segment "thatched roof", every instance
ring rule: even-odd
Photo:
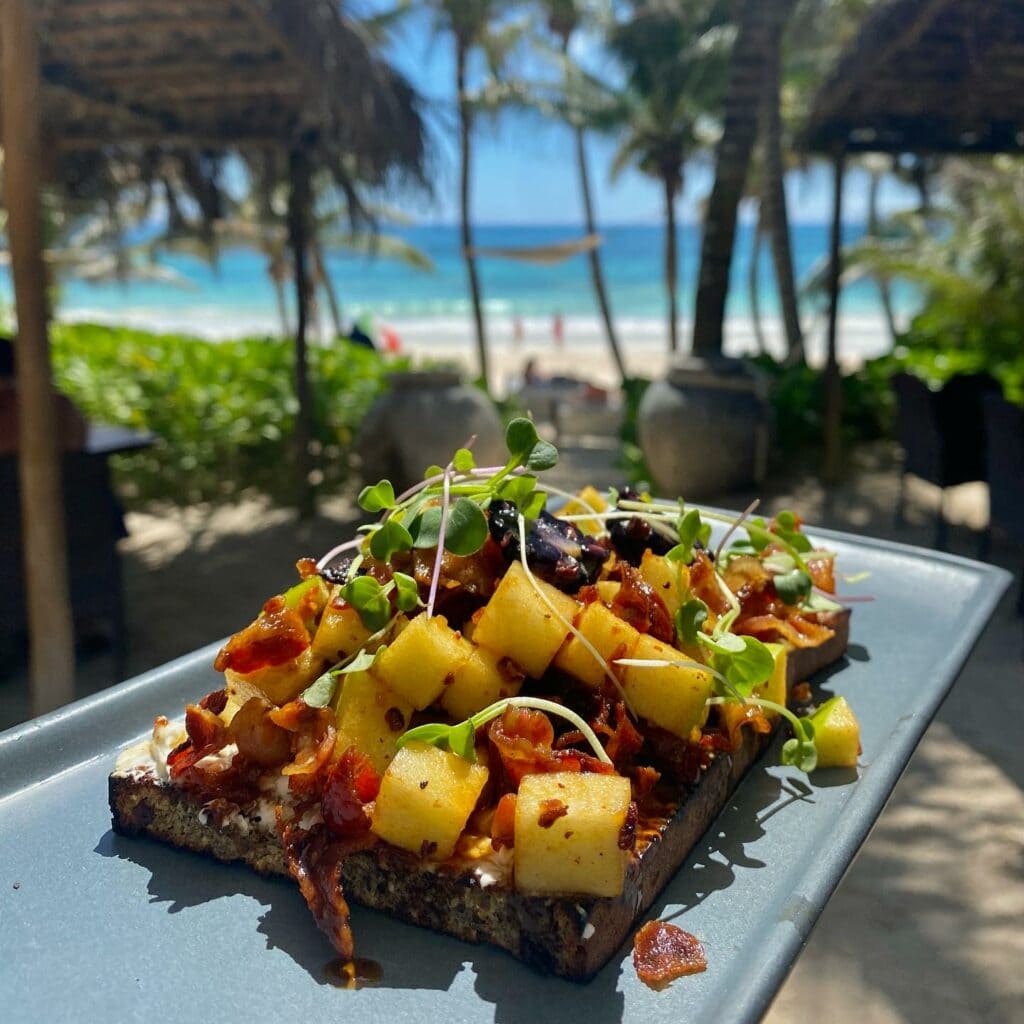
[[[425,144],[416,95],[406,81],[376,55],[356,23],[340,14],[335,0],[37,0],[36,13],[40,40],[44,97],[43,126],[48,140],[63,152],[100,149],[123,144],[218,150],[305,142],[326,150],[325,164],[346,159],[350,176],[375,181],[392,168],[420,174]]]
[[[873,13],[840,59],[835,70],[816,98],[806,135],[807,148],[819,151],[831,150],[929,153],[966,152],[1019,152],[1024,150],[1024,0],[893,0]]]

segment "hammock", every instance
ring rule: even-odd
[[[530,247],[474,247],[465,251],[473,257],[508,259],[543,265],[553,265],[573,257],[596,249],[602,242],[601,235],[594,233],[579,239],[550,245]]]

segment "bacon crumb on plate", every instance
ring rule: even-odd
[[[655,991],[662,989],[679,977],[702,972],[708,968],[703,947],[696,937],[674,925],[657,919],[646,923],[636,934],[634,941],[633,962],[639,979]]]

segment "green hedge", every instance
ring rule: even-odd
[[[296,409],[293,380],[293,346],[290,340],[257,337],[220,342],[89,324],[58,324],[51,332],[57,385],[93,420],[152,432],[159,440],[151,449],[114,459],[117,486],[130,504],[164,500],[179,504],[229,499],[250,488],[283,502],[295,500],[290,441]],[[325,347],[311,347],[309,360],[313,403],[313,430],[324,489],[334,488],[347,477],[356,429],[370,404],[384,388],[388,373],[410,367],[407,359],[385,361],[377,352],[338,340]]]

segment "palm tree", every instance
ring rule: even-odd
[[[721,355],[725,309],[734,243],[738,204],[743,194],[749,165],[757,134],[759,102],[772,52],[780,46],[782,30],[796,0],[761,0],[742,5],[738,19],[738,30],[731,58],[731,72],[725,97],[723,134],[717,149],[715,181],[707,204],[694,323],[693,353],[700,356]]]
[[[627,126],[612,165],[613,177],[631,163],[661,184],[666,222],[664,274],[668,306],[668,335],[671,352],[678,349],[676,200],[683,188],[685,163],[704,140],[707,123],[720,95],[730,37],[727,16],[729,5],[709,0],[699,0],[676,7],[650,0],[635,5],[630,19],[613,27],[608,44],[625,69],[627,81],[625,96],[629,111]]]
[[[507,24],[496,26],[496,21],[508,11],[511,5],[497,0],[431,0],[438,31],[451,34],[454,43],[455,75],[460,163],[459,181],[460,234],[473,308],[480,376],[486,388],[489,381],[489,365],[481,289],[475,258],[470,206],[472,167],[472,139],[477,100],[471,92],[468,80],[468,67],[471,56],[476,52],[483,52],[493,76],[499,77],[510,49],[514,46],[522,32],[521,26]]]
[[[543,6],[547,13],[548,28],[559,41],[562,61],[562,87],[558,113],[572,131],[578,172],[586,233],[591,236],[597,231],[586,151],[586,131],[592,127],[609,128],[618,120],[619,105],[606,87],[589,76],[569,58],[570,42],[583,22],[586,12],[583,0],[543,0]],[[621,380],[626,378],[626,368],[617,336],[604,279],[599,247],[593,247],[588,254],[592,283],[604,325],[609,347]]]

